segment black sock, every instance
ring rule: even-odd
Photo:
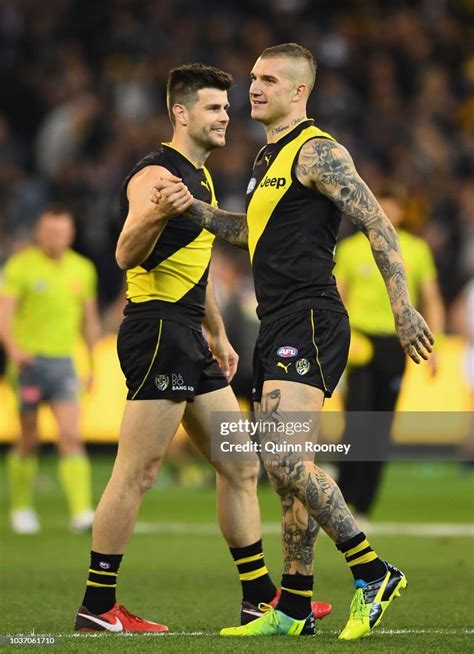
[[[271,579],[265,565],[262,544],[262,539],[255,543],[246,547],[238,548],[229,548],[238,570],[243,592],[243,600],[251,603],[257,606],[261,602],[268,603],[272,601],[276,594],[276,588]]]
[[[120,564],[122,559],[122,555],[101,554],[91,550],[91,560],[86,590],[82,604],[94,614],[99,615],[106,612],[112,608],[116,601],[116,594],[117,576]]]
[[[387,568],[385,564],[371,547],[364,533],[362,532],[349,540],[342,543],[337,544],[337,549],[343,553],[355,580],[361,579],[366,582],[374,581],[384,576],[387,572]]]
[[[306,618],[310,615],[312,610],[311,605],[312,593],[314,580],[312,575],[302,575],[297,573],[295,574],[283,574],[281,585],[281,596],[276,608],[292,618],[302,620]]]

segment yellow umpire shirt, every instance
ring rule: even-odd
[[[58,357],[71,356],[81,330],[84,302],[96,296],[97,276],[95,268],[91,261],[71,250],[67,250],[59,261],[51,259],[37,246],[32,246],[14,255],[7,261],[3,273],[1,295],[17,298],[17,303],[13,320],[13,334],[16,344],[30,354],[37,356]]]
[[[336,266],[334,272],[337,281],[344,285],[344,301],[349,315],[352,328],[370,335],[388,335],[395,334],[394,320],[385,284],[373,257],[370,245],[366,237],[361,231],[341,241],[336,250]],[[397,230],[407,274],[409,293],[414,306],[418,305],[420,287],[424,281],[436,280],[436,269],[430,249],[424,240],[403,230]]]

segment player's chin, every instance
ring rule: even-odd
[[[268,120],[268,116],[266,114],[266,104],[265,106],[261,105],[251,105],[251,118],[264,123],[269,121]]]
[[[224,133],[217,132],[213,132],[210,137],[210,144],[214,147],[221,147],[225,146],[226,142],[226,134]]]

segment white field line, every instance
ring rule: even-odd
[[[373,535],[392,535],[426,537],[446,536],[455,537],[474,537],[474,525],[467,523],[404,523],[373,523],[363,530],[367,533]],[[148,534],[153,533],[169,535],[175,534],[190,535],[219,535],[219,530],[216,523],[149,522],[137,522],[135,529],[136,533]],[[263,522],[261,532],[265,535],[275,535],[280,533],[280,523],[274,522]]]
[[[51,633],[41,634],[37,633],[31,634],[12,634],[0,635],[0,642],[4,642],[6,638],[14,637],[40,639],[45,638],[86,639],[109,638],[130,638],[139,637],[166,638],[174,636],[179,636],[194,637],[198,636],[217,637],[217,632],[190,631],[188,632],[148,633],[125,632],[111,635],[109,632],[85,633]],[[409,628],[405,629],[378,629],[373,635],[378,636],[419,635],[427,634],[432,635],[470,635],[474,634],[474,628]],[[339,634],[339,630],[330,630],[320,629],[316,635],[329,636],[334,636]]]

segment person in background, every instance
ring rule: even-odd
[[[459,450],[463,471],[474,471],[474,277],[471,277],[464,285],[450,310],[450,325],[454,332],[465,338],[465,345],[462,360],[462,374],[469,391],[469,398],[466,435],[460,444]]]
[[[6,262],[0,296],[0,339],[5,347],[17,396],[21,433],[20,439],[12,448],[7,459],[11,507],[10,519],[13,530],[18,533],[31,534],[40,531],[40,523],[34,507],[34,486],[38,465],[39,436],[38,431],[38,408],[43,401],[50,406],[58,426],[59,478],[66,495],[71,517],[71,528],[76,531],[90,531],[93,518],[90,463],[80,437],[79,426],[80,410],[78,400],[79,382],[71,356],[81,334],[89,352],[89,374],[87,389],[92,385],[92,353],[101,331],[96,301],[97,276],[93,263],[71,249],[75,233],[73,217],[66,207],[55,205],[43,210],[35,229],[35,244],[15,254]]]
[[[359,232],[340,243],[337,248],[335,273],[340,293],[349,312],[352,335],[345,399],[346,425],[343,440],[348,442],[358,433],[356,412],[382,412],[375,420],[363,421],[365,432],[369,423],[373,428],[370,434],[364,433],[371,451],[385,452],[389,442],[394,411],[400,391],[406,364],[406,357],[397,337],[393,318],[384,283],[375,263],[369,246],[363,234]],[[397,231],[407,272],[408,287],[412,303],[420,309],[436,335],[444,332],[445,320],[444,309],[438,286],[435,264],[429,247],[424,240],[399,228],[403,220],[405,200],[403,190],[396,186],[386,186],[378,195],[379,204]],[[356,462],[344,461],[339,463],[339,485],[346,500],[353,508],[360,522],[366,522],[374,504],[381,481],[385,462],[372,460]],[[432,375],[436,375],[438,363],[435,352],[428,361]]]

